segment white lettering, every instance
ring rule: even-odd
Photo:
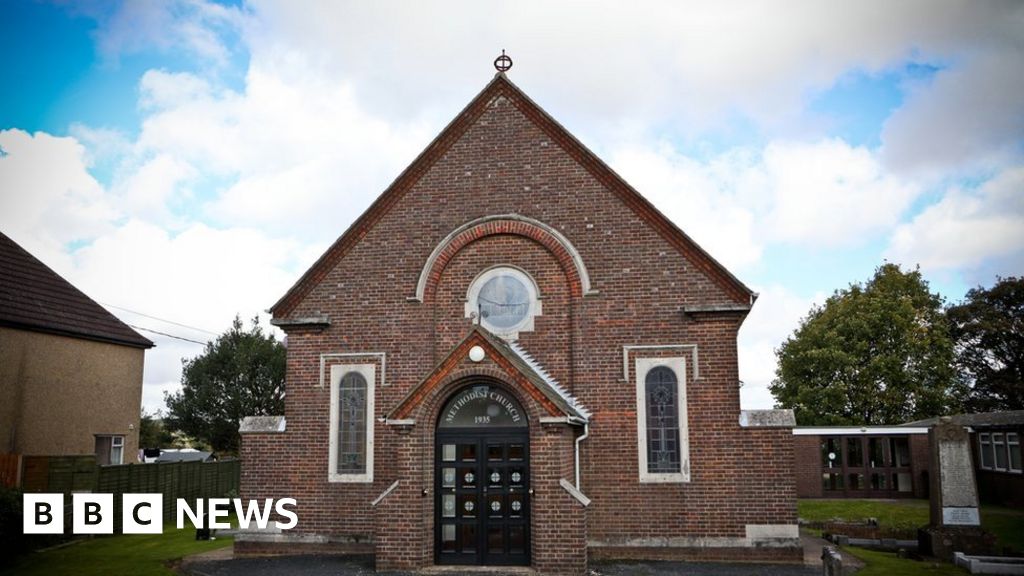
[[[233,501],[240,528],[244,530],[248,528],[252,518],[254,518],[258,529],[266,529],[273,506],[273,499],[265,499],[263,507],[261,511],[257,500],[249,500],[247,509],[243,504],[243,500],[235,498]]]
[[[297,501],[292,498],[284,498],[277,501],[275,509],[279,515],[289,518],[289,522],[284,523],[278,522],[276,523],[278,528],[282,530],[286,530],[294,528],[297,524],[298,519],[296,514],[291,510],[287,509],[286,506],[297,506]]]
[[[230,522],[219,522],[218,518],[226,518],[230,513],[230,500],[226,498],[214,498],[209,500],[209,511],[210,521],[207,528],[216,529],[230,529]]]
[[[179,497],[176,501],[177,506],[176,521],[176,525],[179,530],[184,528],[184,516],[187,515],[190,519],[194,528],[199,529],[204,528],[203,512],[204,508],[203,500],[197,500],[195,512],[190,508],[186,500]]]

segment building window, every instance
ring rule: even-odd
[[[1004,440],[1004,435],[1001,433],[993,433],[991,436],[992,445],[995,456],[995,470],[1004,471],[1007,469],[1007,461],[1006,448]]]
[[[994,458],[992,450],[991,436],[987,433],[979,434],[980,455],[981,465],[982,469],[994,469]]]
[[[910,455],[908,438],[903,437],[894,437],[890,439],[890,453],[893,467],[910,467]]]
[[[980,453],[980,463],[982,469],[1021,473],[1022,469],[1020,442],[1019,434],[1015,432],[1005,433],[978,433]]]
[[[123,463],[124,445],[124,436],[114,435],[104,435],[95,437],[95,451],[97,464],[102,465],[118,465]]]
[[[684,358],[651,358],[635,360],[638,428],[638,450],[641,482],[690,482],[690,473],[688,454],[688,436],[686,410],[685,364]]]
[[[375,366],[371,364],[359,365],[331,365],[331,390],[329,480],[333,482],[373,482],[373,431]]]
[[[667,367],[659,366],[649,371],[645,379],[646,394],[648,471],[654,473],[676,473],[680,472],[678,412],[677,400],[678,388],[675,373]]]
[[[821,444],[822,460],[826,468],[842,468],[842,445],[841,438],[835,437],[830,437],[822,440]]]
[[[534,318],[542,314],[542,308],[538,289],[532,278],[525,272],[517,268],[504,266],[489,269],[480,274],[471,284],[467,294],[465,312],[466,318],[478,318],[481,325],[502,338],[511,339],[517,338],[519,332],[534,330]]]
[[[1009,456],[1009,470],[1015,472],[1022,472],[1022,467],[1021,452],[1018,433],[1006,433],[1007,444],[1007,448]]]

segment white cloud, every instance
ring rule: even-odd
[[[771,142],[762,150],[737,148],[703,162],[687,158],[665,143],[655,148],[629,144],[611,155],[610,162],[635,187],[727,267],[739,270],[757,263],[768,244],[787,244],[815,250],[862,245],[873,234],[890,231],[901,219],[920,191],[917,186],[887,173],[871,151],[834,139],[809,143],[793,142]]]
[[[978,166],[987,167],[1002,164],[1020,154],[1024,138],[1024,75],[1020,72],[1024,49],[1019,48],[1008,53],[992,53],[972,54],[936,74],[932,81],[911,88],[905,104],[887,120],[882,134],[884,159],[889,166],[902,171],[917,170],[950,172],[956,169],[964,170]]]
[[[41,132],[31,135],[21,130],[0,130],[0,148],[5,152],[0,157],[0,229],[41,260],[59,271],[63,270],[67,261],[65,250],[67,244],[78,240],[94,238],[111,230],[113,221],[120,213],[105,196],[103,188],[88,171],[85,148],[74,138],[54,136]]]
[[[1012,4],[939,1],[904,2],[881,7],[871,3],[807,0],[777,4],[734,1],[696,4],[666,0],[641,3],[604,2],[587,4],[540,2],[346,3],[327,0],[297,6],[275,0],[257,0],[252,4],[253,22],[245,35],[256,60],[283,46],[315,56],[325,67],[354,81],[361,102],[388,117],[401,118],[411,109],[461,104],[467,97],[461,86],[482,84],[499,49],[506,48],[517,63],[510,74],[569,125],[589,126],[624,116],[671,123],[682,131],[701,131],[736,112],[769,127],[787,129],[810,95],[829,88],[849,70],[876,72],[898,68],[908,61],[944,62],[966,46],[982,51],[1004,49],[1019,38],[1020,7]],[[1000,79],[986,76],[977,90]]]
[[[163,52],[182,52],[209,62],[216,66],[225,66],[231,55],[231,50],[223,37],[243,27],[245,13],[240,9],[200,0],[172,0],[157,2],[150,2],[143,0],[125,0],[108,16],[109,4],[101,3],[94,8],[87,5],[76,8],[100,20],[102,25],[98,29],[96,35],[98,51],[111,62],[118,62],[121,56],[156,49]]]
[[[824,302],[824,294],[818,294],[809,299],[801,298],[782,285],[775,284],[759,289],[760,293],[758,300],[741,328],[738,339],[739,375],[744,384],[740,391],[741,405],[744,409],[764,409],[773,407],[775,402],[768,388],[775,376],[776,364],[775,350],[798,327],[800,319],[807,315],[813,304]]]
[[[284,67],[253,63],[249,70],[244,92],[216,91],[203,81],[191,75],[149,71],[142,80],[143,98],[152,106],[136,145],[135,157],[172,157],[181,169],[191,166],[226,180],[222,190],[204,206],[203,214],[221,226],[259,226],[283,235],[315,236],[317,240],[336,237],[425,146],[432,134],[420,123],[392,125],[367,113],[355,101],[347,83],[325,77],[320,70],[308,66],[300,55],[288,54]],[[178,180],[188,179],[188,170],[180,170]]]
[[[750,169],[748,157],[740,150],[704,165],[681,155],[666,144],[656,149],[637,147],[624,148],[613,154],[610,160],[623,177],[668,217],[728,268],[739,269],[754,263],[759,259],[763,247],[755,239],[755,216],[750,207],[743,200],[749,196],[750,187],[761,189],[760,175]]]
[[[886,172],[872,152],[864,148],[855,148],[840,140],[834,139],[813,143],[770,143],[764,151],[763,162],[774,201],[764,224],[771,239],[782,242],[800,244],[806,247],[835,247],[860,245],[872,234],[889,230],[898,223],[920,190],[915,184],[900,179]]]
[[[891,260],[911,266],[918,263],[925,271],[940,271],[954,269],[975,269],[1002,264],[1005,268],[993,271],[1004,275],[1019,274],[1024,260],[1024,167],[1019,166],[1005,171],[975,189],[953,188],[938,202],[928,207],[910,221],[899,226],[894,233],[886,255]]]

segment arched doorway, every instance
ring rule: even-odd
[[[482,381],[463,387],[448,399],[439,417],[436,433],[435,466],[435,559],[436,564],[530,565],[529,509],[529,438],[526,413],[514,396],[499,386]]]

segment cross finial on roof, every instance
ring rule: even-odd
[[[494,64],[496,70],[503,73],[507,71],[512,67],[513,63],[512,59],[505,54],[505,50],[503,48],[502,53],[499,57],[495,59]]]

